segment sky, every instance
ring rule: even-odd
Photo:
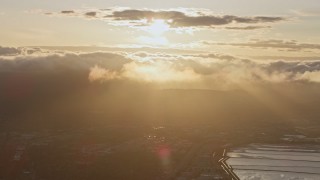
[[[0,114],[10,114],[24,118],[26,114],[34,114],[37,118],[46,115],[69,112],[72,116],[87,112],[104,112],[108,117],[117,119],[156,120],[167,119],[190,122],[194,120],[214,120],[219,123],[228,119],[234,122],[240,120],[274,120],[281,119],[299,123],[319,119],[320,87],[320,7],[319,0],[202,0],[163,0],[159,1],[141,0],[77,0],[30,0],[26,1],[16,0],[0,0],[0,107]]]
[[[319,43],[320,40],[319,33],[320,24],[318,19],[320,6],[319,2],[315,0],[300,1],[296,0],[285,0],[281,1],[273,0],[263,0],[259,1],[249,0],[234,0],[220,1],[216,0],[198,1],[189,1],[185,0],[179,1],[165,0],[157,2],[145,0],[133,1],[114,1],[110,0],[104,1],[99,0],[87,1],[83,0],[79,1],[51,1],[31,0],[27,1],[7,0],[1,0],[0,17],[2,24],[1,40],[3,45],[12,46],[29,46],[52,45],[59,46],[63,45],[74,46],[102,45],[107,46],[122,44],[145,44],[160,45],[166,44],[163,42],[148,42],[149,33],[142,30],[138,29],[112,25],[101,18],[94,18],[88,19],[82,17],[62,16],[58,12],[70,10],[86,11],[112,8],[119,7],[125,7],[138,10],[145,9],[156,11],[166,11],[181,8],[186,8],[186,11],[192,12],[189,8],[204,11],[213,16],[219,16],[230,15],[244,17],[265,16],[286,18],[285,20],[271,23],[230,24],[230,26],[243,26],[247,27],[259,26],[267,28],[252,30],[230,30],[221,29],[224,25],[215,25],[214,28],[205,28],[194,30],[189,33],[185,31],[178,33],[174,30],[166,31],[162,34],[166,39],[167,43],[175,44],[182,43],[193,43],[200,41],[238,42],[253,39],[267,39],[296,40],[302,43]],[[57,13],[56,16],[45,16],[46,12]]]
[[[80,0],[76,1],[66,0],[31,0],[27,1],[9,0],[0,0],[0,20],[1,24],[0,49],[1,69],[5,71],[30,70],[51,70],[57,68],[73,68],[82,68],[90,70],[87,78],[91,81],[104,81],[128,79],[138,81],[164,83],[181,87],[210,88],[217,87],[217,82],[222,79],[218,86],[223,82],[238,84],[258,81],[275,83],[284,82],[305,82],[316,83],[320,82],[320,3],[316,0],[259,0],[201,0],[163,0],[159,1],[141,0],[130,1],[120,0]],[[16,63],[21,61],[25,63]]]

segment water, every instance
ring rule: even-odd
[[[247,180],[261,180],[259,179],[268,180],[301,180],[320,180],[320,146],[315,145],[313,146],[275,145],[252,144],[246,147],[231,150],[227,155],[231,158],[226,161],[234,170],[240,179]]]

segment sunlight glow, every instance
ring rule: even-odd
[[[169,21],[164,20],[160,19],[154,19],[150,22],[152,23],[148,26],[142,29],[150,34],[147,36],[142,36],[138,38],[139,41],[144,44],[153,45],[162,45],[160,46],[168,45],[169,43],[167,39],[164,35],[164,33],[170,30],[170,27],[168,23]]]
[[[156,19],[151,21],[153,22],[148,28],[147,26],[147,31],[153,35],[155,36],[159,36],[164,34],[165,32],[169,31],[170,27],[165,20],[160,19]]]
[[[153,62],[152,64],[148,63],[139,64],[135,63],[131,63],[125,66],[126,71],[124,75],[127,78],[145,81],[146,82],[155,82],[159,83],[170,82],[191,82],[199,80],[199,76],[191,69],[186,68],[186,69],[179,71],[175,69],[169,64],[162,62]]]

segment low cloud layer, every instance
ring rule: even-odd
[[[16,55],[17,55],[21,53],[21,52],[22,51],[16,48],[4,47],[2,47],[0,45],[0,56]]]
[[[120,55],[116,54],[100,52],[86,53],[75,53],[64,51],[51,51],[45,50],[38,48],[11,48],[17,51],[20,49],[20,54],[16,54],[15,56],[0,56],[0,71],[13,72],[54,72],[83,71],[88,70],[92,67],[97,65],[103,67],[114,70],[121,69],[122,65],[126,63],[130,62],[130,60]]]
[[[231,46],[243,47],[254,48],[271,49],[275,49],[292,51],[311,50],[315,50],[319,51],[320,49],[320,44],[304,43],[300,43],[294,40],[289,41],[281,40],[262,40],[256,39],[246,43],[214,43],[206,42],[206,44],[224,45]]]
[[[106,83],[110,81],[130,81],[154,84],[181,84],[195,88],[209,88],[242,83],[260,83],[307,82],[320,83],[320,60],[298,61],[270,61],[262,63],[257,61],[239,58],[227,55],[215,54],[196,54],[178,55],[158,53],[136,52],[138,53],[118,53],[100,52],[82,53],[60,52],[41,50],[41,53],[28,54],[12,56],[0,56],[0,72],[14,73],[25,72],[56,72],[67,76],[71,73],[80,71],[87,72],[88,81],[95,82],[102,82]]]
[[[165,20],[168,25],[172,28],[209,28],[209,29],[222,26],[232,26],[227,29],[240,30],[251,30],[270,27],[265,25],[266,24],[275,23],[287,20],[286,18],[277,16],[247,16],[225,15],[217,15],[210,11],[205,9],[189,9],[185,8],[164,10],[144,9],[115,8],[114,8],[107,9],[100,9],[78,10],[64,10],[60,12],[54,13],[44,13],[48,15],[79,17],[89,19],[97,19],[105,21],[113,25],[122,25],[134,27],[142,27],[147,26],[151,24],[153,19],[160,19]],[[252,26],[252,24],[259,24],[256,26]]]

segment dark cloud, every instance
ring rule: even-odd
[[[74,53],[63,52],[61,53],[45,53],[41,55],[25,55],[21,54],[13,59],[0,58],[0,72],[40,72],[57,72],[66,71],[64,72],[73,71],[88,71],[92,67],[97,65],[101,67],[110,69],[117,70],[121,69],[123,64],[130,62],[130,60],[120,55],[111,53],[103,52],[82,53],[78,54]]]
[[[67,10],[65,11],[61,11],[62,14],[71,14],[76,13],[72,10],[67,11],[69,10]]]
[[[106,17],[112,18],[116,20],[135,20],[148,19],[150,20],[154,18],[155,19],[175,19],[184,18],[186,15],[184,13],[177,11],[157,11],[159,12],[148,10],[141,10],[129,9],[131,10],[116,11],[112,12],[112,14]]]
[[[214,54],[210,53],[212,54],[206,54],[190,55],[190,56],[194,57],[207,58],[212,59],[227,60],[229,61],[239,59],[233,56],[220,54]]]
[[[74,10],[62,11],[60,15],[72,15],[76,14],[80,17],[95,18],[106,21],[113,24],[118,23],[124,23],[121,25],[142,26],[146,26],[150,24],[153,19],[160,19],[167,20],[167,23],[173,28],[189,27],[194,28],[213,28],[216,26],[220,26],[248,24],[260,24],[281,22],[287,19],[283,17],[255,16],[245,16],[225,15],[221,16],[210,13],[206,10],[185,9],[183,10],[179,9],[175,10],[165,10],[131,9],[120,10],[118,9],[99,9],[97,10],[92,10],[88,11],[84,10]],[[247,27],[231,27],[228,29],[241,30],[247,30],[258,29],[262,27],[266,28],[267,26],[249,26]],[[147,22],[143,21],[146,20]]]
[[[89,17],[95,17],[97,14],[98,13],[93,11],[91,12],[86,12],[85,15]]]
[[[247,26],[243,27],[227,27],[224,29],[233,30],[251,30],[262,29],[271,28],[271,26]]]
[[[320,61],[299,62],[297,61],[289,62],[287,61],[274,61],[276,62],[272,62],[263,68],[269,72],[288,72],[296,74],[296,73],[315,72],[320,71]]]
[[[143,10],[124,10],[122,11],[115,11],[110,15],[108,17],[118,21],[125,20],[131,20],[154,19],[160,19],[171,20],[172,22],[168,23],[173,27],[209,27],[213,26],[226,25],[234,23],[252,24],[259,23],[271,23],[286,20],[281,17],[265,17],[261,16],[253,17],[241,17],[230,15],[221,16],[207,15],[198,13],[198,14],[194,16],[188,15],[185,13],[177,11],[155,11],[147,10],[149,11]]]
[[[309,61],[320,60],[320,56],[297,56],[299,57],[295,56],[252,56],[253,59],[266,60],[277,60],[294,61]]]
[[[5,47],[1,47],[0,45],[0,56],[5,56],[16,55],[22,52],[21,51],[21,50],[17,48]]]
[[[312,50],[320,50],[320,44],[303,43],[299,43],[299,42],[293,40],[289,41],[281,40],[262,40],[256,39],[246,43],[215,43],[213,44],[220,45],[224,45],[242,47],[258,48],[269,49],[277,49],[281,50],[282,49],[290,51]],[[211,44],[207,42],[206,44]]]

